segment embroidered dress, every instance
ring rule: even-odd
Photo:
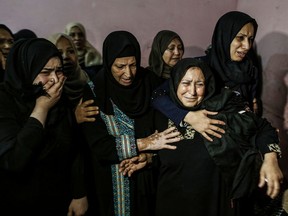
[[[121,160],[132,157],[137,155],[134,131],[134,121],[131,119],[120,110],[118,108],[114,103],[113,108],[115,115],[106,115],[101,111],[101,116],[105,123],[107,127],[109,134],[116,137],[116,147],[119,158]],[[130,216],[130,185],[128,177],[122,175],[119,171],[119,164],[112,164],[111,167],[113,187],[113,193],[114,207],[115,215],[124,216]]]
[[[135,36],[128,32],[124,31],[116,31],[110,33],[103,42],[103,66],[92,81],[86,86],[83,96],[83,101],[93,99],[95,103],[94,105],[99,107],[100,115],[95,115],[95,122],[86,122],[81,125],[82,131],[89,147],[88,154],[91,161],[91,186],[89,190],[88,202],[93,203],[90,207],[91,215],[104,216],[114,216],[118,215],[133,216],[153,216],[155,203],[155,190],[154,173],[150,170],[144,169],[134,174],[130,178],[124,177],[118,173],[119,167],[121,160],[135,156],[139,153],[136,147],[136,140],[142,138],[146,137],[154,133],[153,120],[154,113],[150,105],[151,91],[156,88],[157,80],[156,75],[140,66],[141,53],[140,52],[140,46]],[[124,85],[116,79],[112,73],[111,68],[117,58],[128,57],[135,56],[136,73],[130,85]]]

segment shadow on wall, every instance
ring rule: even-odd
[[[146,42],[145,43],[141,48],[141,66],[147,67],[149,64],[149,56],[151,49],[153,41],[153,37],[152,39],[150,39]]]
[[[287,129],[284,128],[284,118],[288,118],[288,115],[284,115],[284,113],[288,113],[288,110],[285,111],[285,105],[288,109],[287,87],[285,84],[284,79],[288,71],[288,35],[278,32],[274,32],[265,36],[262,40],[258,42],[258,49],[261,54],[263,71],[263,89],[262,93],[263,109],[263,116],[271,122],[273,126],[279,129],[280,143],[282,150],[282,157],[280,160],[280,164],[285,175],[288,180],[288,171],[287,167],[288,161],[288,138]]]
[[[193,46],[189,46],[185,47],[185,52],[183,56],[183,58],[190,57],[197,57],[204,56],[205,54],[205,50],[199,47]]]

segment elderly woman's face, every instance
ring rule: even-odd
[[[43,68],[41,71],[34,80],[33,83],[34,84],[39,84],[40,82],[44,85],[49,81],[53,81],[53,83],[57,83],[59,82],[59,78],[63,76],[62,65],[60,59],[57,57],[52,57]]]
[[[14,42],[14,40],[12,36],[8,31],[4,29],[0,29],[0,51],[3,55],[5,59],[6,59],[11,48]]]
[[[183,47],[181,43],[178,38],[176,38],[172,40],[165,51],[164,52],[162,56],[164,62],[171,67],[173,67],[178,61],[182,59],[183,55],[184,52]]]
[[[203,74],[201,69],[197,67],[192,67],[190,68],[189,68],[184,76],[180,82],[178,86],[177,92],[177,96],[184,106],[189,107],[193,107],[197,105],[203,100],[205,93],[205,78]]]
[[[77,57],[74,49],[72,45],[68,39],[64,37],[60,37],[56,44],[56,46],[61,53],[63,58],[63,63],[64,63],[63,67],[65,74],[66,72],[69,73],[65,75],[68,75],[68,77],[70,72],[76,69],[77,61]]]
[[[69,36],[72,37],[73,43],[74,43],[77,50],[82,50],[84,48],[85,42],[85,38],[84,34],[81,30],[80,28],[76,27],[72,27],[70,31]]]
[[[233,40],[230,45],[230,57],[232,61],[242,61],[252,46],[253,45],[254,37],[254,27],[252,23],[247,23],[247,24],[243,26],[241,30],[238,32],[236,36]]]
[[[116,81],[120,84],[124,86],[128,86],[131,85],[135,77],[137,68],[136,64],[136,60],[135,56],[129,56],[131,57],[126,57],[116,58],[114,62],[111,67],[112,74]]]

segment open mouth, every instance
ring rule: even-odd
[[[237,56],[241,58],[244,58],[245,57],[247,53],[245,52],[241,52],[237,51]]]

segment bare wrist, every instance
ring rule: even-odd
[[[264,161],[273,161],[271,162],[275,161],[278,161],[277,157],[277,153],[275,152],[271,152],[264,154]]]
[[[142,139],[137,139],[137,143],[138,151],[141,152],[141,151],[148,150],[147,148],[148,146],[146,142],[145,141],[144,142],[145,138],[140,138]]]

